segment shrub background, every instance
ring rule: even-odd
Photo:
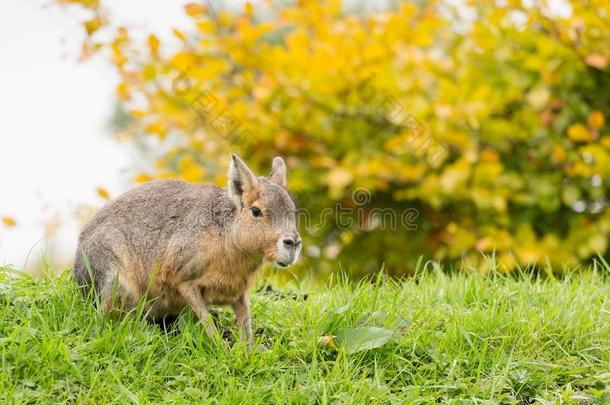
[[[156,168],[135,178],[139,183],[158,177],[224,183],[229,151],[237,151],[259,171],[268,171],[272,155],[284,155],[290,168],[289,187],[310,219],[301,230],[308,248],[304,265],[322,272],[337,268],[336,261],[348,272],[372,272],[384,265],[391,274],[409,273],[420,255],[452,264],[464,260],[465,266],[485,271],[488,262],[481,255],[496,255],[502,270],[514,270],[517,266],[552,263],[557,271],[563,264],[584,262],[599,253],[607,256],[610,218],[607,208],[610,137],[606,120],[609,108],[610,4],[600,1],[570,1],[551,8],[546,1],[514,1],[494,2],[472,0],[456,6],[444,1],[396,2],[396,7],[370,12],[360,2],[306,1],[276,5],[267,2],[247,5],[238,10],[193,3],[184,5],[193,22],[188,32],[173,30],[174,40],[163,44],[153,32],[143,39],[112,23],[112,18],[96,0],[61,1],[91,10],[84,27],[88,35],[83,45],[83,59],[99,53],[114,65],[121,79],[116,90],[118,105],[115,121],[119,137],[137,145],[146,156],[153,156]],[[418,213],[406,225],[391,226],[378,209],[398,215],[408,209]],[[354,210],[350,227],[338,221],[337,210]]]

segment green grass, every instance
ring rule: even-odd
[[[31,278],[0,268],[0,403],[127,403],[136,402],[271,403],[427,403],[431,402],[484,403],[610,403],[610,283],[607,268],[565,275],[561,280],[526,275],[509,276],[446,275],[436,271],[400,282],[381,276],[373,282],[352,283],[342,280],[310,292],[306,284],[282,288],[310,293],[307,300],[252,293],[253,325],[264,330],[257,343],[264,343],[270,350],[247,353],[243,345],[225,347],[212,344],[187,310],[178,320],[179,333],[165,334],[155,325],[133,316],[118,322],[101,317],[78,293],[69,274]],[[376,326],[393,330],[393,338],[380,348],[352,352],[339,344],[323,347],[319,337],[345,333],[345,328]],[[232,326],[233,314],[223,309],[219,317],[223,326]]]

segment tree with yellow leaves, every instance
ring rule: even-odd
[[[388,271],[399,274],[410,270],[419,256],[450,262],[462,262],[473,269],[486,270],[484,255],[496,255],[505,271],[520,266],[585,262],[598,254],[607,255],[610,220],[609,204],[610,136],[605,118],[609,113],[610,3],[570,1],[560,10],[541,0],[526,3],[514,0],[499,5],[480,0],[470,0],[461,5],[446,1],[401,2],[395,7],[365,14],[349,10],[339,1],[301,1],[284,6],[246,4],[240,12],[211,8],[201,3],[188,3],[184,7],[193,24],[188,32],[174,30],[175,42],[167,47],[151,32],[146,42],[133,41],[127,29],[118,28],[110,41],[102,41],[98,33],[109,30],[109,16],[97,1],[63,0],[92,10],[92,19],[83,23],[88,36],[83,46],[83,58],[101,52],[115,67],[121,78],[115,94],[129,118],[120,134],[136,142],[157,137],[166,151],[156,163],[157,173],[141,173],[137,181],[171,177],[224,184],[228,152],[242,153],[257,170],[266,166],[271,156],[284,155],[291,170],[290,186],[304,211],[302,229],[311,265],[320,270],[343,268],[355,273],[376,271],[385,263]]]

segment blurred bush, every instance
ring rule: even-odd
[[[607,252],[610,227],[608,204],[610,160],[610,134],[606,120],[609,111],[610,3],[603,1],[450,1],[401,2],[394,8],[368,13],[351,2],[304,0],[277,8],[268,2],[231,11],[193,2],[184,6],[193,23],[188,31],[173,30],[175,41],[162,42],[152,33],[144,40],[133,39],[127,28],[113,27],[111,19],[96,1],[62,1],[90,8],[92,17],[84,25],[88,35],[83,47],[83,59],[99,52],[108,56],[121,78],[116,91],[123,112],[121,137],[145,145],[156,145],[156,171],[137,176],[139,183],[158,177],[176,177],[195,182],[211,181],[224,186],[229,151],[241,153],[258,172],[268,171],[273,155],[284,155],[290,168],[289,185],[303,209],[301,223],[309,265],[322,271],[339,267],[355,273],[377,271],[384,262],[389,273],[408,273],[420,255],[485,270],[484,254],[495,254],[506,271],[522,265],[578,263]]]

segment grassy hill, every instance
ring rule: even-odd
[[[185,311],[167,332],[135,315],[118,322],[103,317],[76,291],[69,273],[32,278],[9,268],[0,268],[0,403],[148,403],[152,402],[255,403],[349,403],[456,402],[525,403],[538,402],[610,403],[610,284],[607,267],[566,274],[562,279],[526,275],[510,276],[447,275],[435,270],[400,282],[381,276],[371,282],[354,283],[341,279],[322,289],[309,289],[306,284],[282,287],[292,295],[265,288],[252,294],[253,320],[261,350],[248,354],[243,345],[220,345],[210,342],[189,311]],[[218,321],[226,336],[233,332],[233,315],[227,310],[218,310]]]

